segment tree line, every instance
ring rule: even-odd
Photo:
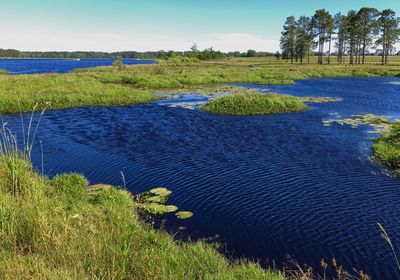
[[[345,57],[349,55],[349,64],[365,64],[365,58],[370,48],[381,48],[380,53],[382,64],[388,64],[388,56],[395,52],[395,45],[400,39],[400,19],[393,10],[387,9],[380,11],[374,8],[364,7],[357,11],[351,10],[346,14],[339,13],[333,16],[329,12],[324,9],[317,10],[312,17],[302,16],[297,19],[293,16],[288,17],[284,25],[280,43],[283,58],[290,60],[291,62],[298,61],[303,62],[306,57],[309,64],[310,61],[310,55],[314,54],[314,50],[317,49],[318,61],[319,65],[323,63],[323,58],[326,54],[328,64],[331,63],[332,48],[336,48],[337,62],[341,64],[345,63]],[[327,53],[324,53],[326,47],[328,48]]]
[[[124,59],[167,59],[176,56],[180,56],[195,57],[200,60],[208,60],[227,57],[258,57],[273,56],[274,54],[270,52],[258,52],[254,50],[249,50],[246,52],[225,52],[217,51],[212,48],[208,48],[201,51],[194,45],[190,51],[157,51],[139,52],[135,51],[113,52],[89,52],[85,51],[63,52],[58,52],[54,51],[48,52],[36,52],[22,51],[11,49],[0,49],[0,58],[43,58],[66,59],[116,59],[121,56]]]

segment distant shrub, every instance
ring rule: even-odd
[[[120,56],[119,55],[113,63],[112,66],[118,68],[119,71],[123,71],[121,70],[125,69],[125,66],[123,62],[123,58]]]
[[[177,64],[186,63],[198,63],[200,61],[199,59],[195,57],[181,56],[170,56],[167,61],[171,63]]]

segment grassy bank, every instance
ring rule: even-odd
[[[301,99],[290,95],[270,94],[249,94],[245,95],[240,95],[224,96],[213,100],[209,102],[202,107],[202,110],[211,113],[225,115],[256,115],[302,111],[307,109],[307,107]]]
[[[395,171],[400,176],[400,122],[391,123],[391,127],[389,131],[383,133],[381,137],[375,141],[375,143],[372,148],[374,159],[391,169]]]
[[[213,86],[223,84],[241,83],[264,84],[292,84],[294,80],[327,77],[363,77],[400,76],[400,64],[383,66],[371,63],[364,66],[336,65],[296,64],[292,65],[283,61],[279,61],[269,58],[255,58],[253,59],[238,59],[191,63],[179,63],[163,61],[155,65],[143,65],[127,66],[120,70],[116,67],[103,67],[75,70],[74,73],[64,74],[22,75],[15,76],[5,75],[0,75],[0,113],[12,113],[31,110],[34,104],[38,103],[40,108],[57,109],[84,106],[109,106],[133,104],[149,102],[156,99],[154,92],[159,91],[186,91],[195,86]]]
[[[112,84],[102,83],[93,78],[82,75],[64,74],[50,74],[46,75],[24,75],[18,76],[0,75],[0,113],[11,113],[31,111],[36,104],[39,109],[49,108],[50,109],[58,109],[91,105],[96,106],[113,106],[120,105],[144,103],[152,101],[156,99],[155,95],[140,89],[125,86],[121,84]]]
[[[74,174],[63,174],[51,180],[34,172],[26,160],[8,156],[1,156],[0,162],[0,274],[3,279],[159,279],[284,279],[279,273],[265,270],[253,263],[243,262],[231,264],[210,245],[203,242],[185,243],[175,241],[167,234],[155,231],[139,222],[133,203],[132,197],[128,192],[114,188],[91,193],[87,188],[88,182],[84,177]]]

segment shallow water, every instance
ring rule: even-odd
[[[74,69],[94,67],[101,66],[110,66],[115,61],[111,59],[83,59],[79,60],[67,59],[0,59],[0,69],[5,69],[11,74],[26,74],[49,73],[65,73],[69,72]],[[150,64],[155,63],[153,60],[124,60],[124,64]]]
[[[170,202],[195,213],[194,217],[183,222],[191,234],[203,236],[220,235],[219,241],[225,243],[230,254],[239,257],[275,261],[278,266],[289,256],[318,268],[321,259],[336,258],[340,264],[350,270],[354,267],[369,272],[376,279],[394,279],[400,277],[389,247],[380,236],[377,222],[383,223],[398,249],[400,244],[400,180],[382,174],[383,168],[370,162],[370,128],[333,125],[326,128],[321,120],[367,113],[400,117],[400,86],[392,83],[400,80],[393,78],[361,78],[357,79],[315,79],[299,81],[293,86],[249,86],[265,90],[304,96],[325,96],[343,98],[342,102],[312,104],[309,111],[298,113],[246,117],[220,116],[174,106],[164,101],[144,105],[107,108],[82,108],[47,112],[40,126],[39,137],[44,146],[45,173],[52,176],[60,172],[73,171],[85,174],[93,183],[100,182],[122,185],[119,172],[123,171],[130,189],[138,193],[161,185],[174,191]],[[5,116],[14,132],[20,127],[20,116]],[[40,150],[37,146],[33,158],[36,167],[40,169]],[[202,101],[201,97],[186,98],[174,102]]]

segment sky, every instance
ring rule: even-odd
[[[346,13],[351,9],[358,9],[365,6],[381,9],[392,8],[400,17],[400,0],[369,0],[365,1],[353,0],[272,0],[146,0],[142,1],[134,0],[0,0],[0,48],[10,48],[29,51],[114,51],[133,50],[137,51],[160,50],[188,50],[195,42],[201,50],[210,47],[223,51],[245,51],[249,49],[260,51],[277,51],[279,47],[279,39],[283,24],[287,16],[312,15],[316,9],[325,8],[333,14],[339,12]]]

